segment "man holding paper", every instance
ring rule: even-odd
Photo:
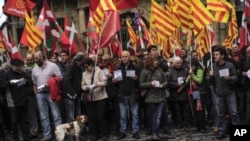
[[[31,77],[28,76],[23,70],[24,63],[22,60],[18,59],[14,59],[12,60],[11,61],[11,69],[1,78],[0,83],[0,88],[2,89],[6,89],[6,93],[7,103],[9,110],[11,119],[11,125],[13,133],[13,137],[14,141],[19,141],[18,125],[20,126],[20,130],[21,130],[24,141],[30,141],[30,137],[27,114],[28,108],[28,104],[27,106],[28,100],[28,96],[27,87],[32,86],[32,82]]]
[[[54,125],[56,127],[62,123],[59,106],[57,102],[51,100],[49,91],[48,82],[49,79],[56,76],[61,78],[62,76],[59,68],[56,64],[51,62],[46,59],[46,57],[41,51],[37,51],[34,55],[34,60],[35,58],[36,65],[32,70],[32,78],[34,85],[34,91],[36,95],[39,110],[40,114],[40,118],[42,122],[43,129],[43,137],[40,141],[46,141],[51,139],[52,137],[52,132],[50,123],[49,112],[49,107],[50,107],[52,115],[53,115]]]
[[[237,126],[240,122],[237,109],[237,105],[236,96],[233,88],[233,84],[237,81],[237,73],[235,68],[233,64],[227,61],[226,60],[226,50],[224,47],[220,46],[215,46],[213,52],[214,56],[214,60],[215,62],[210,69],[210,71],[206,77],[212,81],[213,81],[214,86],[215,90],[215,95],[214,95],[216,111],[217,112],[218,124],[218,133],[216,136],[217,139],[222,139],[225,137],[226,131],[226,123],[224,117],[227,111],[229,113],[232,120],[232,124]],[[226,111],[226,106],[230,110]]]
[[[117,140],[120,140],[126,137],[125,130],[126,132],[127,124],[127,115],[131,113],[132,119],[132,128],[133,138],[138,139],[140,139],[139,130],[139,117],[138,113],[140,93],[139,82],[139,70],[129,59],[131,54],[127,51],[123,51],[121,55],[122,62],[117,66],[115,71],[113,73],[114,76],[112,80],[116,85],[118,88],[118,94],[120,113],[120,133],[117,138]]]

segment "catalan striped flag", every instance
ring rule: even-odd
[[[126,21],[127,26],[130,39],[130,41],[131,41],[133,45],[135,45],[137,40],[137,37],[131,25],[129,20],[127,18]]]
[[[211,22],[215,19],[214,18],[208,10],[203,4],[200,0],[191,0],[191,5],[193,20],[194,28],[193,26],[194,34],[195,35],[197,35],[201,29],[205,27],[208,24],[213,23]]]
[[[152,0],[151,7],[151,16],[156,17],[154,18],[150,18],[156,20],[154,21],[157,28],[157,31],[158,37],[164,40],[172,35],[175,30],[176,30],[177,26],[174,22],[171,17],[163,8],[163,7],[154,0]]]
[[[99,35],[102,29],[102,27],[104,23],[105,15],[105,11],[112,10],[117,10],[115,6],[115,5],[112,0],[100,0],[100,2],[96,9],[94,14],[93,17],[92,23],[96,28],[97,35],[98,33]]]
[[[25,13],[25,20],[26,22],[24,32],[25,34],[25,30],[27,34],[25,35],[23,34],[22,36],[26,36],[27,42],[27,44],[24,44],[28,46],[31,51],[35,51],[36,47],[40,45],[42,41],[43,37],[43,33],[39,30],[37,29],[35,25],[35,21],[33,15],[34,14],[31,14],[31,18],[28,14],[29,13]]]
[[[179,17],[182,29],[187,32],[191,29],[189,28],[193,28],[192,19],[191,11],[190,7],[190,3],[189,0],[176,0],[177,5],[177,9],[176,12],[178,12]]]
[[[225,23],[228,22],[230,10],[232,9],[232,5],[230,3],[225,0],[207,0],[207,9],[211,10],[213,12],[215,19],[216,22],[221,22]]]
[[[6,51],[7,45],[7,43],[6,38],[1,30],[0,31],[0,52],[2,52]]]
[[[207,9],[208,9],[212,11],[220,11],[229,12],[231,10],[232,6],[229,2],[226,1],[228,0],[207,0]]]
[[[210,50],[210,44],[209,35],[208,31],[206,27],[204,27],[204,29],[203,27],[197,35],[195,39],[196,45],[196,49],[199,54],[202,59],[204,55],[205,57],[205,53],[206,55]]]
[[[236,39],[238,36],[238,28],[236,15],[235,8],[234,6],[232,9],[231,15],[231,19],[229,24],[228,33],[227,31],[227,36],[223,43],[223,46],[230,48],[231,47],[234,40],[236,40]]]

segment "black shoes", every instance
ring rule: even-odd
[[[121,132],[121,134],[120,132],[117,138],[117,140],[120,140],[126,137],[126,134]]]
[[[148,130],[145,134],[146,135],[151,135],[152,134],[152,130]]]
[[[170,135],[171,134],[170,130],[164,130],[163,133],[166,134]]]
[[[134,133],[132,137],[136,139],[140,139],[140,136],[138,132],[136,133]]]
[[[224,134],[217,134],[216,137],[216,139],[221,140],[226,137],[225,136]]]

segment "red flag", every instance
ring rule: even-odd
[[[244,7],[244,9],[242,19],[242,23],[240,35],[240,48],[242,48],[246,45],[250,45],[250,21],[249,23],[250,19],[250,0],[245,0]]]
[[[114,4],[115,3],[117,9],[120,10],[132,8],[136,8],[138,5],[138,0],[114,0]],[[98,6],[98,5],[100,1],[101,0],[89,0],[90,8],[92,11],[95,11],[97,6]]]
[[[13,59],[19,59],[23,61],[23,59],[16,45],[15,44],[15,43],[11,35],[9,36],[11,47],[11,52],[9,54],[12,60]]]
[[[110,43],[111,47],[112,55],[115,56],[121,56],[122,50],[122,46],[119,40],[117,35],[113,36],[109,43]]]
[[[36,4],[32,2],[29,0],[7,0],[7,1],[4,7],[3,12],[8,14],[22,18],[25,18],[25,11],[29,12],[30,11],[34,8]]]
[[[100,47],[104,47],[109,41],[116,33],[117,32],[119,31],[121,27],[120,18],[118,11],[109,11],[107,14],[106,18],[106,22],[103,28],[103,29],[102,33],[100,37],[101,39],[100,43]]]

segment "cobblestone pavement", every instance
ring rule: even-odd
[[[195,128],[191,127],[193,128],[187,128],[177,129],[175,128],[171,129],[171,135],[169,135],[161,133],[159,135],[161,139],[161,141],[216,141],[215,134],[212,130],[211,128],[207,128],[206,133],[201,133],[195,130],[197,129]],[[145,131],[144,130],[140,132],[141,139],[135,140],[137,139],[132,138],[132,134],[130,129],[126,133],[127,137],[121,140],[122,141],[151,141],[151,136],[149,136],[145,135]],[[109,138],[109,141],[113,141],[117,140],[117,136],[113,133],[112,133]],[[5,141],[13,141],[10,134],[7,134],[7,140]],[[81,141],[88,141],[87,136],[82,136]],[[228,135],[221,141],[229,141],[229,135]],[[32,141],[39,141],[39,137],[37,138],[32,139]],[[57,141],[54,139],[50,140],[53,141]],[[101,139],[97,140],[100,141],[101,141]],[[22,141],[22,139],[19,140]],[[67,139],[66,141],[68,141]]]

